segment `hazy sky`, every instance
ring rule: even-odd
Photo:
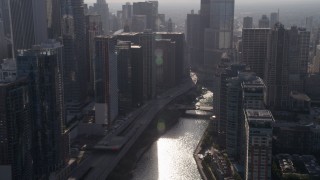
[[[256,3],[254,4],[263,3],[280,3],[278,2],[285,3],[303,3],[310,2],[308,3],[315,2],[319,2],[319,0],[235,0],[237,4],[238,3]],[[177,2],[186,3],[192,3],[192,4],[196,3],[200,4],[200,0],[157,0],[161,3],[166,3],[170,2],[179,3]],[[132,2],[136,2],[143,1],[145,0],[106,0],[107,3],[119,3]],[[96,0],[83,0],[87,3],[92,3],[96,2]]]

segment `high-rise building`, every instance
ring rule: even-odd
[[[243,29],[248,28],[253,28],[253,18],[251,17],[244,17],[243,20]]]
[[[316,49],[316,55],[313,60],[312,67],[312,68],[311,72],[315,74],[318,73],[320,73],[320,45],[318,45]]]
[[[268,47],[268,38],[271,31],[269,28],[254,28],[252,29],[243,29],[242,34],[242,62],[249,66],[252,72],[254,72],[260,77],[264,80],[264,71],[267,59]]]
[[[96,12],[101,16],[102,24],[102,28],[105,36],[110,34],[110,26],[109,9],[108,5],[105,0],[97,0],[97,2],[95,3],[93,8],[95,12]],[[84,0],[80,0],[82,1]]]
[[[87,76],[89,77],[88,81],[88,85],[89,95],[92,97],[94,93],[94,67],[95,49],[94,38],[103,34],[102,27],[101,15],[86,15],[86,52],[87,57],[86,60],[86,67],[90,67],[88,69],[88,74]]]
[[[34,174],[36,179],[47,178],[54,171],[58,170],[64,166],[68,159],[68,134],[65,130],[65,117],[63,81],[62,60],[62,46],[59,42],[51,41],[39,46],[35,46],[30,50],[21,50],[17,55],[17,73],[18,77],[28,76],[30,85],[29,93],[31,93],[32,107],[33,107],[32,116],[33,121],[32,126],[33,133],[32,142],[33,164]]]
[[[129,41],[118,41],[116,48],[117,54],[117,62],[118,62],[117,66],[118,78],[119,100],[119,113],[125,113],[130,112],[133,108],[141,106],[143,102],[143,69],[142,71],[143,65],[143,59],[141,46],[134,45]]]
[[[157,19],[158,15],[158,1],[148,1],[144,2],[134,2],[133,5],[133,15],[145,15],[147,20],[146,27],[146,28],[151,30],[154,31],[158,31]]]
[[[110,127],[115,119],[118,115],[118,90],[117,69],[117,65],[116,48],[117,40],[115,37],[99,36],[95,38],[96,53],[95,66],[95,122],[98,124],[106,124]]]
[[[122,22],[123,22],[122,26],[128,25],[130,28],[131,26],[133,13],[132,6],[130,3],[131,2],[128,2],[124,5],[122,5]]]
[[[132,16],[132,20],[131,31],[134,32],[144,32],[145,28],[146,30],[147,24],[147,19],[146,15],[134,15]]]
[[[63,51],[63,72],[64,76],[63,77],[64,84],[65,104],[67,112],[67,121],[71,120],[75,116],[81,113],[81,109],[83,104],[84,98],[85,100],[83,93],[86,88],[83,84],[84,78],[81,74],[86,73],[83,71],[81,71],[81,61],[77,58],[81,56],[76,53],[80,51],[76,49],[83,45],[76,45],[76,42],[80,41],[76,41],[76,32],[75,22],[72,3],[71,0],[66,0],[68,1],[64,1],[62,10],[62,42],[64,46]],[[82,35],[81,30],[77,30],[78,37],[81,33]],[[79,16],[77,21],[79,24]]]
[[[62,8],[61,0],[47,0],[46,3],[47,10],[46,8],[47,16],[48,35],[48,37],[51,39],[58,39],[61,35],[61,28]]]
[[[75,74],[80,87],[79,89],[73,89],[79,92],[76,92],[79,94],[78,99],[74,99],[74,101],[78,104],[74,104],[78,110],[78,112],[79,112],[87,100],[88,92],[89,88],[88,83],[90,81],[89,77],[88,72],[90,72],[89,68],[91,67],[87,66],[86,53],[86,28],[84,11],[83,0],[70,0],[71,2],[71,7],[73,16],[74,32],[74,51],[75,53],[73,58],[75,58],[77,68]]]
[[[5,0],[1,0],[0,3],[0,17],[1,15],[0,19],[4,20],[3,21],[4,29],[4,34],[9,37],[11,37],[11,28],[10,21],[9,6],[8,2],[10,1]]]
[[[201,49],[200,48],[200,35],[201,37],[200,31],[201,29],[200,24],[201,26],[200,15],[198,14],[194,14],[194,11],[192,11],[190,15],[189,13],[187,16],[187,20],[186,27],[187,25],[186,34],[187,48],[188,54],[188,58],[189,64],[190,62],[192,66],[202,65],[203,63],[200,58],[202,53]]]
[[[131,45],[131,57],[132,75],[132,101],[133,107],[139,107],[144,103],[143,96],[144,96],[143,91],[143,81],[144,77],[143,70],[143,62],[144,64],[143,57],[143,51],[142,46],[136,45]]]
[[[31,115],[33,106],[32,103],[33,100],[30,95],[29,84],[27,78],[21,78],[17,80],[0,81],[0,139],[0,171],[5,174],[1,174],[2,177],[11,176],[12,180],[24,179],[29,180],[33,179],[33,168],[31,143],[32,141],[32,115]],[[1,169],[7,167],[10,171],[1,170]]]
[[[155,97],[156,93],[156,79],[155,70],[156,66],[154,60],[155,56],[154,51],[155,39],[155,35],[151,32],[146,31],[142,33],[124,33],[117,35],[117,39],[119,40],[126,41],[130,41],[133,43],[142,47],[143,55],[143,88],[144,100],[147,100],[152,98]]]
[[[313,24],[313,16],[308,16],[310,17],[306,17],[306,27],[307,31],[308,31],[312,32]]]
[[[243,133],[241,128],[244,123],[242,118],[243,108],[243,104],[248,106],[248,102],[243,102],[243,100],[247,100],[252,97],[247,98],[243,97],[243,92],[241,84],[247,81],[251,82],[253,81],[257,81],[259,78],[255,76],[255,74],[251,72],[240,72],[237,77],[234,77],[227,80],[227,91],[226,96],[227,94],[226,105],[226,116],[227,114],[226,121],[226,149],[228,156],[233,158],[239,161],[241,154],[241,148],[242,144],[241,141]],[[261,99],[255,99],[258,101]]]
[[[4,30],[4,25],[2,20],[0,18],[0,62],[3,59],[8,58],[8,47],[6,38]]]
[[[305,81],[308,75],[309,50],[310,38],[310,32],[305,29],[295,27],[291,27],[289,31],[289,50],[288,54],[289,82],[289,93],[292,91],[297,91],[301,93],[305,92]]]
[[[171,18],[170,17],[167,23],[167,32],[173,32],[174,30],[174,23],[173,23]]]
[[[3,81],[14,81],[16,78],[16,73],[17,69],[16,67],[16,63],[14,59],[4,59],[0,61],[1,62],[0,67],[0,82]]]
[[[199,29],[200,27],[199,34],[200,34],[199,39],[199,43],[198,45],[201,52],[199,57],[198,57],[201,64],[204,64],[204,47],[205,33],[205,29],[210,27],[210,0],[201,0],[200,10],[199,14],[200,18],[199,20],[200,24]]]
[[[307,76],[308,68],[308,64],[310,32],[308,32],[304,29],[300,29],[296,27],[292,27],[290,30],[286,30],[280,23],[271,32],[269,41],[266,67],[264,76],[268,91],[267,96],[267,104],[270,108],[275,109],[284,109],[288,108],[288,103],[290,92],[293,91],[304,92],[305,80]]]
[[[156,39],[169,39],[174,42],[175,42],[175,74],[176,82],[180,82],[183,78],[189,76],[189,66],[185,60],[185,52],[184,54],[185,48],[185,37],[183,33],[177,32],[168,33],[166,32],[157,32],[156,34],[155,32]]]
[[[244,134],[245,132],[244,141],[244,152],[245,161],[244,165],[245,169],[245,175],[244,179],[249,180],[271,180],[272,151],[272,135],[274,119],[270,111],[266,110],[260,110],[244,109]]]
[[[266,87],[262,79],[261,78],[256,76],[257,77],[252,78],[251,80],[243,81],[241,85],[242,89],[242,94],[243,108],[250,109],[265,109],[265,101],[266,91]]]
[[[287,30],[286,30],[282,24],[278,24],[272,31],[269,37],[268,49],[266,66],[264,80],[266,84],[267,88],[267,106],[273,109],[286,109],[288,105],[289,95],[289,84],[288,79],[289,73],[288,68],[289,34]]]
[[[237,77],[239,72],[242,72],[246,70],[246,65],[240,64],[232,64],[233,59],[225,53],[223,57],[222,55],[221,62],[216,70],[216,72],[214,76],[214,94],[218,94],[214,97],[213,103],[214,114],[216,118],[217,123],[216,128],[219,133],[219,138],[221,142],[220,143],[222,147],[226,147],[226,143],[227,121],[227,111],[228,87],[227,85],[230,78]]]
[[[15,52],[19,49],[30,49],[33,45],[42,43],[46,41],[48,37],[47,30],[46,10],[46,5],[45,1],[34,1],[10,0],[10,7],[12,26],[12,33],[13,45]]]
[[[175,52],[175,46],[176,48],[175,42],[170,39],[156,39],[155,44],[155,58],[156,66],[157,94],[159,94],[168,89],[176,85],[175,70],[175,57],[176,59]]]
[[[234,8],[235,0],[222,0],[224,1],[216,0],[211,0],[210,3],[210,24],[209,28],[206,28],[204,32],[204,65],[215,68],[219,63],[220,58],[223,52],[230,50],[233,46],[233,36]]]
[[[262,15],[261,19],[259,21],[259,28],[269,28],[270,26],[270,22],[268,17],[266,16],[268,15]]]
[[[270,16],[270,28],[273,28],[276,24],[277,23],[279,22],[279,14],[275,12],[273,13],[271,13]]]

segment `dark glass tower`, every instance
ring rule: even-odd
[[[32,45],[38,44],[46,41],[48,37],[47,32],[47,26],[46,15],[45,11],[46,7],[45,1],[27,0],[29,1],[23,0],[11,0],[10,3],[12,25],[13,45],[16,52],[19,49],[28,49],[32,47]]]
[[[115,119],[118,115],[118,92],[117,69],[117,64],[116,49],[117,39],[114,37],[100,36],[95,38],[95,49],[96,53],[95,64],[95,119],[97,124],[106,124],[110,127]]]
[[[145,15],[147,20],[146,27],[148,29],[152,29],[150,30],[157,31],[158,29],[157,23],[158,11],[158,2],[156,1],[148,1],[144,2],[137,2],[133,3],[133,15]]]
[[[229,50],[233,47],[233,34],[234,12],[234,8],[235,0],[210,0],[210,15],[209,28],[206,28],[204,32],[204,65],[211,67],[216,68],[220,60],[222,53]]]
[[[267,60],[265,72],[265,81],[267,88],[267,105],[272,109],[285,109],[288,107],[289,93],[288,74],[289,76],[288,67],[289,34],[282,24],[278,24],[272,31],[269,37]]]
[[[7,172],[7,175],[12,177],[13,180],[18,180],[22,179],[31,180],[32,178],[32,158],[31,154],[32,126],[32,115],[31,117],[32,109],[32,100],[30,96],[29,84],[26,78],[24,78],[17,80],[4,82],[0,82],[0,143],[0,166],[7,167],[12,170],[10,174],[9,170],[0,176],[5,177]]]
[[[62,47],[60,43],[55,42],[51,42],[40,46],[35,46],[33,49],[20,51],[17,55],[17,71],[18,77],[28,76],[29,80],[32,104],[32,117],[33,121],[32,126],[33,131],[32,146],[33,160],[35,179],[48,178],[51,172],[55,171],[62,167],[68,159],[66,152],[68,152],[68,143],[64,141],[68,135],[65,132],[65,123],[64,100],[61,65],[62,61]]]

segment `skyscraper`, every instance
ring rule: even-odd
[[[306,27],[307,31],[310,31],[311,33],[313,26],[313,16],[308,16],[310,17],[306,17]]]
[[[260,110],[244,109],[244,114],[245,124],[244,128],[245,132],[244,140],[245,140],[244,144],[245,154],[245,175],[244,179],[249,180],[271,180],[272,151],[272,135],[274,119],[270,111],[266,110]]]
[[[292,91],[304,92],[305,80],[307,76],[308,67],[309,51],[310,32],[300,28],[294,27],[288,30],[284,29],[283,25],[279,24],[272,31],[269,37],[268,56],[266,65],[265,76],[264,76],[268,91],[267,100],[268,106],[274,109],[284,109],[288,108],[288,101],[291,90]]]
[[[221,147],[226,147],[226,142],[227,122],[228,109],[227,106],[228,92],[228,88],[227,84],[229,83],[229,79],[235,77],[237,77],[239,72],[241,72],[245,71],[246,67],[246,65],[242,64],[232,64],[232,57],[228,56],[225,52],[221,58],[221,62],[216,70],[216,72],[214,76],[214,94],[218,94],[214,97],[214,105],[213,103],[214,115],[216,116],[217,126],[216,130],[217,129],[219,133]]]
[[[146,15],[133,15],[132,17],[132,21],[131,32],[142,32],[146,29],[147,25],[147,19]]]
[[[270,26],[270,22],[268,17],[266,16],[268,15],[262,15],[261,19],[259,21],[259,28],[269,28]]]
[[[289,62],[288,58],[289,44],[289,32],[285,29],[283,25],[278,24],[272,31],[269,37],[267,59],[264,79],[267,87],[267,106],[273,109],[286,109],[288,105],[289,95],[289,84],[288,79],[289,73],[288,68]]]
[[[104,34],[105,35],[109,35],[110,33],[110,28],[109,13],[109,9],[108,5],[105,0],[97,0],[97,1],[94,5],[94,11],[98,13],[101,17],[102,22],[102,26]]]
[[[242,88],[242,100],[243,108],[250,109],[265,109],[265,103],[266,87],[262,79],[261,78],[256,76],[250,80],[242,82],[241,86]]]
[[[37,46],[30,50],[21,50],[17,55],[17,71],[18,77],[28,76],[30,83],[30,90],[33,110],[32,115],[33,121],[32,126],[33,132],[32,145],[33,161],[35,178],[48,178],[51,173],[63,167],[68,159],[66,152],[68,152],[68,144],[66,141],[68,138],[68,133],[65,132],[65,116],[62,72],[62,47],[60,43],[52,41],[48,42],[48,43]]]
[[[117,39],[114,37],[99,36],[95,38],[96,53],[95,66],[95,122],[98,124],[106,124],[110,127],[115,119],[118,115],[118,91],[117,68],[117,64],[116,49]]]
[[[144,97],[143,90],[143,78],[144,80],[143,73],[143,62],[144,64],[143,57],[143,50],[141,46],[137,45],[131,45],[131,57],[132,75],[132,102],[134,107],[140,107],[143,103],[144,102],[143,95]]]
[[[170,17],[167,23],[167,29],[168,27],[167,32],[173,32],[174,30],[174,23],[173,23],[171,18]]]
[[[8,47],[6,38],[4,32],[5,34],[4,29],[4,25],[2,20],[0,18],[0,62],[3,59],[8,58]]]
[[[291,27],[289,31],[289,50],[288,54],[289,84],[289,93],[292,91],[297,91],[301,93],[305,92],[305,81],[308,75],[309,50],[310,38],[310,32],[303,28]]]
[[[187,22],[186,24],[187,28],[186,33],[188,57],[188,59],[192,66],[202,65],[203,63],[200,58],[202,53],[201,49],[200,48],[200,36],[203,36],[200,34],[201,28],[200,24],[201,26],[200,15],[198,14],[194,14],[194,11],[192,11],[190,15],[189,13],[187,16]]]
[[[320,72],[320,46],[319,44],[316,48],[316,55],[313,60],[312,67],[312,73],[313,73],[315,74]]]
[[[243,95],[242,88],[241,84],[247,81],[251,82],[259,79],[254,73],[250,72],[240,72],[237,77],[234,77],[227,80],[228,84],[227,85],[227,90],[226,109],[227,115],[226,120],[227,118],[226,127],[226,150],[229,156],[239,161],[241,154],[241,141],[243,133],[242,131],[242,127],[244,123],[242,118],[243,108]],[[249,104],[245,102],[245,106]]]
[[[156,67],[157,87],[157,94],[159,94],[168,89],[176,85],[175,70],[175,62],[176,58],[175,53],[176,53],[175,46],[176,48],[175,42],[170,39],[156,39],[155,44],[155,57]]]
[[[155,69],[156,67],[154,59],[155,57],[154,50],[156,49],[154,48],[155,42],[155,35],[151,32],[146,31],[142,33],[124,33],[117,35],[117,39],[119,40],[126,41],[130,41],[133,43],[142,47],[143,55],[143,90],[144,100],[147,100],[152,98],[155,97],[156,86],[156,82]]]
[[[132,98],[133,100],[132,93],[132,79],[134,75],[133,76],[132,71],[131,46],[131,42],[129,41],[118,41],[116,46],[117,58],[117,71],[118,81],[117,83],[119,91],[118,90],[119,100],[119,113],[124,114],[132,108]]]
[[[143,59],[142,50],[141,46],[135,45],[128,41],[118,41],[116,49],[117,53],[117,68],[118,78],[119,100],[119,112],[126,113],[130,111],[134,108],[141,106],[143,103]]]
[[[85,72],[81,70],[82,66],[81,65],[81,59],[77,59],[81,55],[76,53],[80,51],[78,48],[83,45],[75,45],[79,41],[79,37],[77,42],[76,40],[76,35],[75,31],[77,31],[78,38],[80,34],[84,35],[80,29],[76,30],[72,3],[71,0],[66,0],[62,5],[62,41],[64,46],[63,51],[63,72],[64,76],[63,76],[65,95],[65,104],[67,112],[67,116],[68,116],[67,120],[72,119],[73,117],[81,112],[82,104],[83,106],[84,97],[83,93],[86,89],[82,82],[86,81],[80,73],[84,74]],[[86,57],[80,57],[84,59]],[[86,37],[81,37],[81,39]],[[85,41],[82,42],[85,43]]]
[[[76,63],[77,67],[76,72],[77,83],[79,83],[80,87],[79,89],[73,89],[79,92],[76,93],[79,93],[78,99],[74,99],[77,104],[74,104],[76,105],[79,111],[87,101],[88,92],[89,88],[88,83],[90,79],[88,71],[89,72],[90,72],[89,68],[91,67],[87,66],[86,53],[86,28],[84,11],[83,0],[70,0],[73,17],[74,29],[74,47],[75,53],[73,58],[75,58]]]
[[[243,29],[248,28],[253,28],[253,18],[251,17],[244,17],[243,20]]]
[[[249,66],[253,72],[255,72],[259,77],[264,78],[264,71],[267,59],[268,47],[268,38],[271,31],[269,28],[255,28],[253,29],[243,29],[242,34],[242,62]]]
[[[131,27],[133,11],[132,8],[132,4],[131,6],[130,2],[128,2],[124,5],[122,5],[122,22],[123,22],[122,26],[129,25],[127,26]]]
[[[198,57],[201,64],[204,64],[204,45],[205,33],[205,29],[210,27],[210,0],[201,0],[200,11],[199,15],[200,17],[200,24],[199,28],[200,28],[199,44],[198,45],[201,52],[199,57]]]
[[[9,6],[8,2],[10,1],[5,0],[1,0],[0,3],[0,17],[1,15],[0,19],[4,20],[3,21],[4,29],[4,33],[5,35],[10,37],[11,35],[10,18],[9,10]]]
[[[61,35],[61,28],[62,8],[61,0],[47,0],[46,3],[46,7],[47,7],[46,11],[47,15],[48,36],[51,39],[58,39]]]
[[[147,20],[146,28],[151,30],[154,31],[158,31],[157,16],[158,18],[158,2],[156,1],[148,1],[144,2],[134,2],[133,5],[133,15],[145,15]]]
[[[13,45],[15,52],[19,49],[30,49],[33,45],[42,43],[46,41],[48,37],[47,31],[46,10],[45,12],[46,6],[45,1],[38,1],[32,0],[28,1],[18,0],[10,0],[10,8],[12,24]]]
[[[86,67],[88,67],[88,72],[87,70],[88,76],[88,86],[89,94],[92,98],[93,97],[94,87],[94,66],[95,50],[95,46],[94,39],[95,37],[103,34],[102,27],[101,15],[86,15],[86,56],[87,54],[86,61]]]
[[[211,0],[210,3],[210,24],[209,28],[206,28],[204,34],[205,34],[204,41],[204,64],[210,67],[214,67],[215,68],[218,64],[221,56],[224,51],[229,50],[233,47],[233,33],[234,11],[234,6],[235,0],[225,0],[221,1],[217,0]]]
[[[279,22],[279,14],[274,12],[275,13],[271,13],[270,16],[270,28],[273,28],[276,24],[277,23]]]
[[[189,76],[188,67],[189,69],[189,64],[186,62],[184,57],[185,55],[184,50],[185,52],[185,38],[184,33],[176,32],[169,33],[165,32],[157,32],[156,34],[155,32],[156,39],[169,39],[173,42],[175,42],[175,74],[176,82],[180,82],[183,78]]]
[[[0,139],[1,137],[0,146],[0,169],[7,167],[11,171],[4,171],[4,174],[1,174],[2,177],[6,177],[6,174],[12,177],[13,180],[25,179],[28,180],[34,179],[33,178],[32,166],[33,167],[31,152],[32,132],[32,99],[30,95],[28,80],[26,78],[22,78],[18,80],[0,81]]]

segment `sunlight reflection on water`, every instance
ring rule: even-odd
[[[154,143],[150,148],[142,157],[138,163],[133,176],[134,180],[195,180],[202,179],[197,169],[197,167],[193,157],[193,153],[198,143],[208,124],[208,121],[191,119],[180,119],[176,126],[171,129]]]

